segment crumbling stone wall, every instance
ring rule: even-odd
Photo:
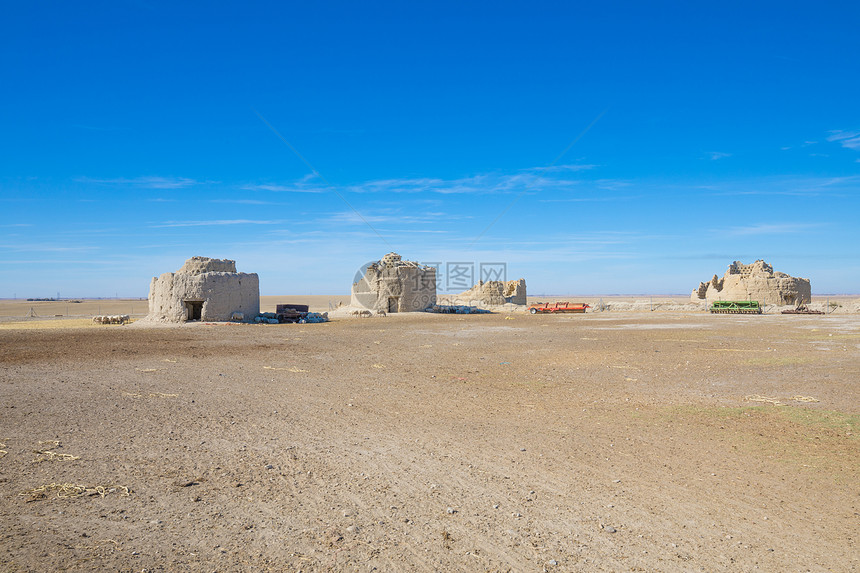
[[[722,278],[715,275],[710,281],[701,283],[691,294],[691,301],[706,301],[710,303],[715,300],[756,300],[765,304],[788,305],[808,304],[811,300],[811,287],[809,279],[792,277],[785,273],[774,271],[772,266],[760,259],[749,265],[745,265],[738,261],[732,263]]]
[[[234,260],[211,259],[206,257],[191,257],[176,273],[165,273],[152,279],[149,296],[149,313],[146,320],[161,322],[181,322],[198,319],[204,321],[228,321],[236,313],[242,313],[248,321],[258,314],[260,306],[259,291],[259,279],[257,273],[237,273]]]
[[[183,274],[200,274],[214,272],[236,273],[236,265],[234,260],[224,259],[212,259],[207,257],[195,256],[186,261],[182,267],[176,272]]]
[[[457,300],[468,301],[468,304],[491,305],[501,305],[509,303],[519,305],[527,305],[526,284],[525,279],[521,279],[503,282],[504,281],[480,281],[469,290],[462,293],[456,297]]]
[[[388,253],[379,261],[368,266],[363,276],[352,285],[351,298],[351,306],[375,311],[398,312],[422,311],[436,304],[436,269],[411,261],[404,261],[398,253]]]

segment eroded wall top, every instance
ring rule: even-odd
[[[224,272],[233,273],[237,272],[235,260],[225,259],[213,259],[208,257],[194,256],[187,260],[177,273],[192,274],[199,274],[211,272]]]
[[[782,272],[775,272],[772,266],[762,260],[758,260],[748,266],[738,261],[731,263],[721,279],[715,274],[709,281],[700,283],[699,287],[692,292],[691,301],[705,300],[710,303],[715,300],[757,300],[766,304],[789,305],[805,304],[811,301],[811,288],[809,279],[794,277]]]

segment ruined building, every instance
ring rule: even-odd
[[[369,265],[363,275],[352,285],[351,296],[351,306],[359,308],[390,313],[398,312],[422,311],[436,304],[436,269],[411,261],[404,261],[398,253],[389,253],[380,260]]]
[[[527,305],[526,284],[525,279],[522,279],[503,282],[504,281],[480,281],[469,290],[462,293],[456,296],[456,300],[472,305],[501,305],[509,303],[517,305]]]
[[[194,256],[190,259],[175,273],[165,273],[152,279],[149,296],[149,313],[146,320],[162,322],[183,322],[192,320],[211,321],[227,321],[242,314],[242,320],[250,320],[260,312],[259,277],[256,273],[237,273],[235,261]]]
[[[715,274],[710,281],[701,283],[691,294],[691,301],[705,301],[709,303],[715,300],[756,300],[764,304],[787,305],[799,305],[811,302],[811,288],[809,279],[792,277],[786,273],[774,272],[772,266],[760,259],[749,265],[745,265],[738,261],[732,262],[722,279]]]

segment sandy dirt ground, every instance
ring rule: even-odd
[[[856,571],[860,569],[860,316],[746,316],[656,312],[555,316],[414,314],[306,325],[191,324],[177,327],[93,326],[84,319],[4,322],[0,327],[0,565],[2,571]]]

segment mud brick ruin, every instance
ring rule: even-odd
[[[722,279],[715,274],[710,281],[700,283],[699,287],[692,292],[691,297],[692,302],[703,301],[712,302],[716,300],[756,300],[764,304],[787,305],[799,305],[811,302],[811,291],[810,280],[806,278],[797,278],[781,272],[774,272],[773,267],[760,259],[749,265],[745,265],[738,261],[732,262]]]
[[[527,305],[526,280],[522,278],[517,280],[507,281],[480,281],[469,290],[457,295],[456,299],[473,305],[492,306],[508,304]]]
[[[422,311],[436,304],[436,269],[411,261],[403,261],[400,255],[392,252],[387,254],[380,260],[368,266],[363,276],[352,285],[350,306],[377,312],[382,311],[388,313]]]
[[[175,273],[165,273],[152,279],[150,288],[148,321],[177,323],[195,320],[206,321],[251,320],[260,312],[259,279],[257,273],[237,273],[235,260],[217,259],[195,256],[190,259]]]

